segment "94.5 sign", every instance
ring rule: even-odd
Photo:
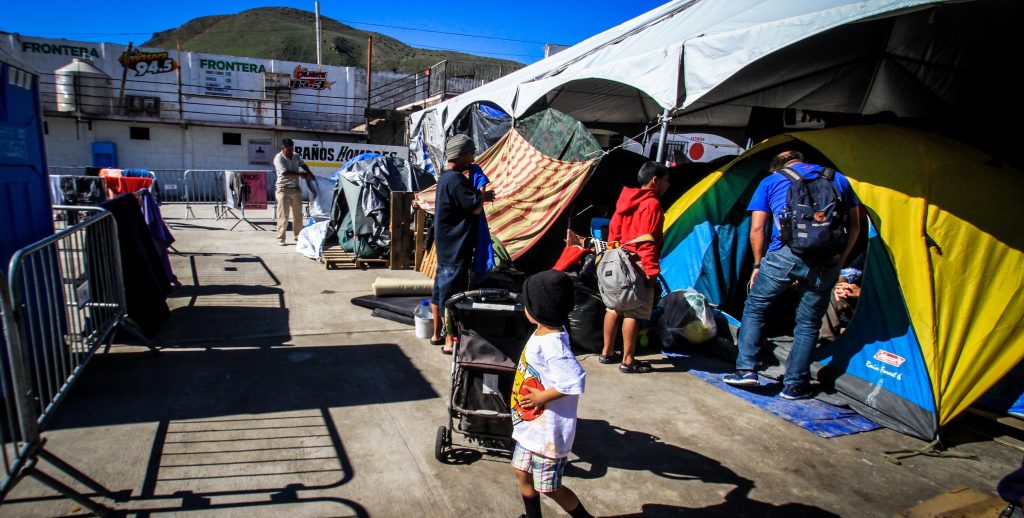
[[[125,67],[134,71],[135,76],[141,76],[149,74],[157,74],[174,71],[179,67],[176,61],[169,56],[169,52],[165,51],[159,52],[143,52],[136,49],[129,52],[123,52],[118,61]]]

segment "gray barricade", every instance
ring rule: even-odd
[[[110,514],[111,510],[43,472],[39,464],[42,459],[104,498],[114,498],[107,489],[45,450],[41,433],[96,351],[110,344],[118,327],[149,343],[127,316],[116,224],[112,215],[99,207],[54,206],[54,211],[90,213],[94,215],[47,238],[18,251],[11,260],[8,279],[0,283],[4,344],[0,367],[0,386],[4,400],[0,417],[0,434],[3,440],[4,477],[0,485],[0,502],[21,477],[30,476],[57,490],[83,506],[101,515]]]
[[[193,207],[207,205],[213,207],[215,219],[221,219],[224,215],[224,209],[227,198],[224,176],[225,170],[208,170],[190,169],[183,172],[184,194],[184,199],[186,210],[185,220],[196,217]]]

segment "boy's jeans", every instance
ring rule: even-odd
[[[809,367],[813,350],[818,339],[821,322],[834,286],[838,279],[839,266],[811,266],[793,254],[787,246],[777,250],[768,252],[761,262],[760,270],[746,300],[738,341],[739,353],[736,364],[737,370],[755,370],[757,366],[756,356],[761,342],[765,314],[772,302],[797,281],[800,298],[796,314],[793,343],[788,359],[784,380],[786,386],[808,382],[810,377]]]

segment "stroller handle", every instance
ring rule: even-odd
[[[454,295],[447,300],[445,305],[446,309],[450,309],[457,303],[468,298],[510,298],[510,290],[490,288],[475,290],[459,293]]]

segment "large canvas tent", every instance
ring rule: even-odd
[[[676,125],[748,127],[754,109],[763,108],[808,110],[851,115],[887,114],[967,130],[979,136],[1021,118],[1021,103],[1010,103],[1012,82],[1005,80],[1005,51],[1022,48],[1024,36],[1017,26],[1024,15],[1024,3],[1012,0],[818,0],[675,0],[491,83],[412,115],[413,135],[422,127],[429,146],[443,147],[444,132],[466,108],[481,101],[494,104],[517,119],[541,107],[556,108],[591,126],[654,125],[665,112]]]
[[[755,185],[765,175],[770,157],[784,148],[803,148],[847,175],[870,216],[867,262],[858,309],[847,331],[835,342],[816,351],[817,362],[831,370],[837,390],[846,396],[856,409],[881,424],[924,439],[935,438],[940,428],[968,407],[1024,359],[1024,300],[1018,295],[1024,287],[1024,225],[1016,205],[1024,196],[1024,174],[987,154],[957,142],[920,131],[883,125],[850,127],[780,135],[758,145],[690,189],[667,211],[663,271],[671,289],[698,288],[713,302],[735,307],[749,275],[749,215],[745,209]]]

